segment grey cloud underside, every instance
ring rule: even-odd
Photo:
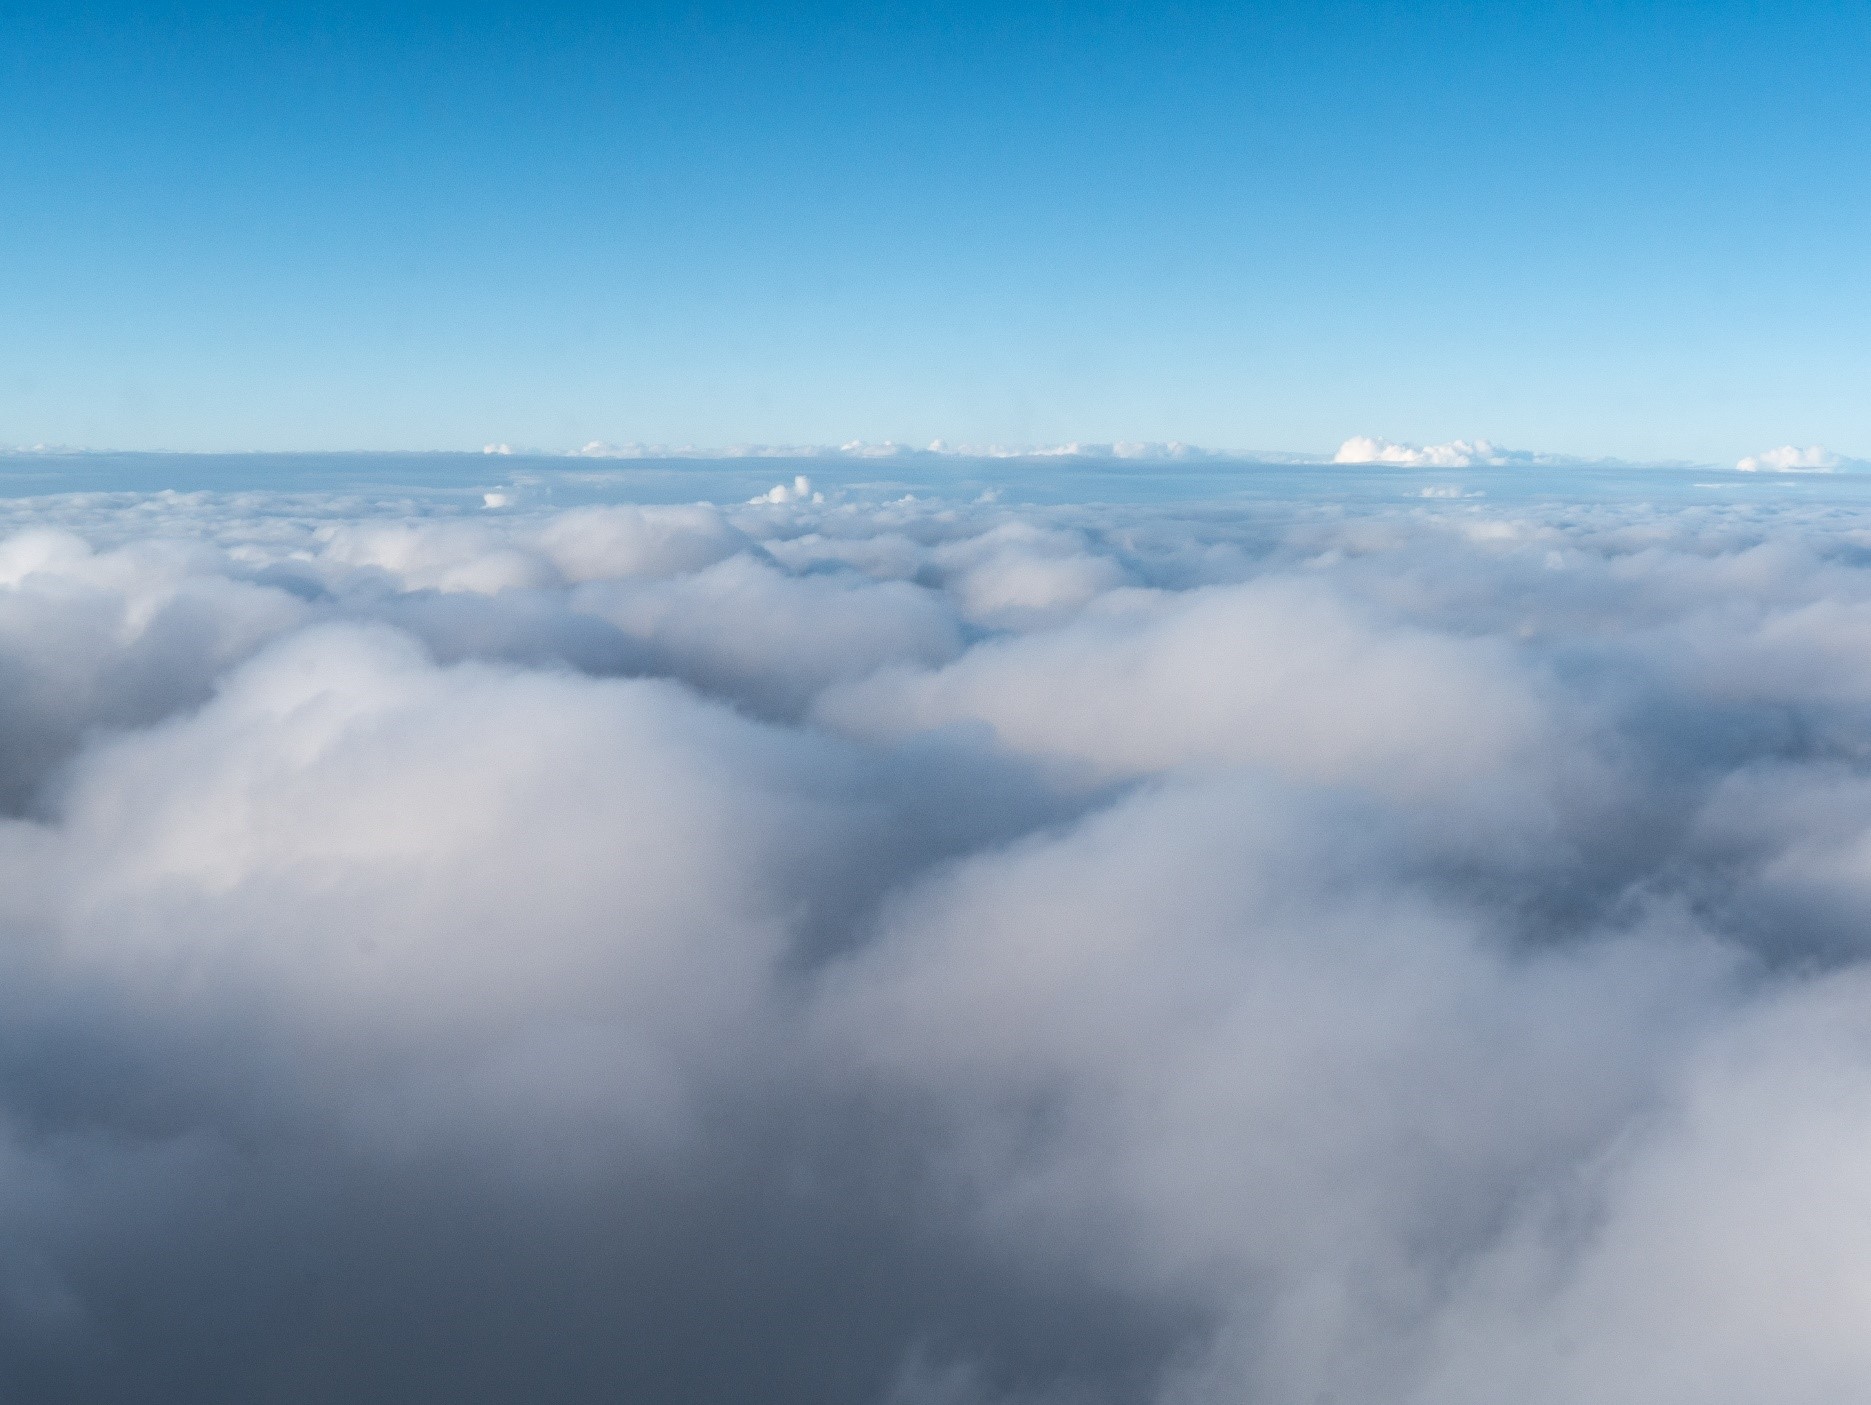
[[[10,503],[0,571],[0,1375],[20,1400],[991,1402],[1832,1402],[1871,1394],[1871,646],[1871,521],[1823,510],[1114,508],[832,502],[455,517],[336,500],[175,497]]]

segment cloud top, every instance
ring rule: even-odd
[[[1846,459],[1816,444],[1805,448],[1788,445],[1741,458],[1736,465],[1737,470],[1745,472],[1818,473],[1836,472],[1848,466]]]
[[[1538,462],[1541,456],[1526,452],[1501,449],[1483,438],[1473,441],[1459,440],[1422,446],[1366,436],[1354,436],[1344,441],[1333,456],[1333,462],[1343,464],[1388,464],[1406,467],[1455,468]]]

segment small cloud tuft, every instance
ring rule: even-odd
[[[824,501],[824,495],[813,491],[810,478],[805,475],[796,475],[791,485],[777,484],[765,493],[750,500],[751,504],[770,504],[779,505],[809,501],[819,503]]]

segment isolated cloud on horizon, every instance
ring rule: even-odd
[[[1821,446],[1814,445],[1803,448],[1788,445],[1740,458],[1735,467],[1742,472],[1829,473],[1864,466],[1855,461],[1847,459]]]
[[[77,496],[11,504],[0,579],[0,1375],[32,1401],[711,1399],[917,1405],[1237,1405],[1832,1403],[1871,1390],[1860,1304],[1871,1287],[1871,864],[1871,584],[1860,518],[1825,507],[1069,506],[830,500],[792,481],[751,504],[454,512],[330,497]]]
[[[1343,464],[1389,464],[1404,467],[1453,468],[1548,462],[1552,457],[1524,451],[1502,449],[1484,439],[1460,440],[1421,446],[1366,436],[1355,436],[1344,441],[1333,456],[1333,462]]]

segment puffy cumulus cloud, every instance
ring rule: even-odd
[[[59,947],[62,973],[84,984],[104,974],[125,1002],[234,1039],[258,1056],[284,1038],[300,1074],[340,1084],[332,1114],[365,1124],[357,1135],[403,1139],[415,1120],[516,1126],[505,1155],[531,1162],[541,1108],[658,1128],[679,1115],[683,1078],[756,1033],[752,999],[784,933],[756,891],[814,866],[807,849],[836,840],[842,823],[815,795],[817,766],[754,729],[654,681],[596,683],[468,665],[440,671],[402,634],[343,624],[291,636],[230,675],[212,703],[168,725],[122,736],[83,755],[59,786],[57,829],[17,832],[6,852],[13,923],[44,929]],[[402,1070],[386,1082],[354,1083],[358,1058],[398,1061]]]
[[[1177,1381],[1170,1398],[1309,1400],[1361,1389],[1380,1401],[1413,1348],[1416,1320],[1439,1307],[1444,1277],[1494,1250],[1502,1223],[1524,1199],[1557,1192],[1659,1100],[1655,1078],[1698,1042],[1729,975],[1718,948],[1683,942],[1666,921],[1643,921],[1613,941],[1512,951],[1459,906],[1396,885],[1387,839],[1364,818],[1243,777],[1183,784],[1128,800],[1083,825],[946,872],[895,905],[878,942],[846,961],[826,986],[825,1021],[881,1081],[929,1101],[944,1121],[941,1172],[966,1186],[982,1232],[1024,1253],[1149,1297],[1199,1299],[1230,1318],[1200,1385]]]
[[[1736,468],[1743,472],[1830,473],[1852,466],[1849,461],[1821,446],[1815,445],[1804,448],[1788,445],[1743,457],[1737,462]]]
[[[425,524],[373,523],[356,526],[341,526],[327,531],[323,558],[332,564],[383,575],[396,587],[492,594],[511,588],[545,584],[552,576],[538,556],[512,547],[494,529],[466,523]]]
[[[1080,762],[1099,778],[1151,776],[1180,768],[1249,765],[1311,781],[1408,793],[1465,785],[1537,754],[1546,722],[1532,682],[1492,642],[1462,640],[1363,615],[1314,581],[1282,578],[1180,592],[1111,591],[1066,627],[985,642],[935,672],[893,667],[821,697],[817,715],[842,728],[869,735],[982,723],[1013,753]]]
[[[824,499],[822,494],[814,495],[809,476],[796,474],[791,484],[778,484],[751,501],[755,503],[780,504],[815,500],[822,503]]]
[[[699,1399],[969,1405],[1021,1402],[1835,1402],[1871,1391],[1860,1309],[1870,1291],[1871,765],[1871,525],[1839,508],[1346,507],[1271,503],[1039,508],[792,491],[733,506],[538,508],[309,497],[91,496],[6,503],[0,589],[0,1371],[19,1398],[52,1401]]]
[[[1109,557],[1090,550],[1080,533],[1014,521],[1003,523],[962,539],[941,544],[928,553],[927,562],[967,620],[986,626],[1026,626],[1061,621],[1128,579],[1123,568]]]
[[[1845,1327],[1866,1294],[1866,1190],[1853,1174],[1870,1149],[1871,1121],[1864,1113],[1871,1059],[1865,1036],[1868,995],[1862,971],[1782,992],[1712,1033],[1674,1075],[1665,1114],[1648,1120],[1580,1182],[1527,1207],[1441,1309],[1431,1333],[1430,1366],[1407,1400],[1470,1402],[1511,1397],[1535,1401],[1833,1401],[1856,1396],[1871,1364],[1864,1342]]]
[[[649,507],[617,505],[576,509],[551,518],[533,538],[563,579],[570,583],[631,578],[664,578],[693,572],[734,555],[751,545],[714,507]]]
[[[797,575],[748,556],[735,556],[689,576],[650,584],[602,582],[580,586],[567,603],[580,614],[609,624],[644,655],[646,668],[678,677],[761,711],[798,712],[834,681],[865,677],[890,663],[945,663],[962,651],[961,634],[953,607],[929,590],[908,582],[868,582],[850,573]]]
[[[49,774],[90,731],[146,724],[206,699],[217,677],[273,637],[307,621],[310,612],[303,601],[279,589],[228,576],[213,552],[175,542],[147,542],[99,552],[64,531],[29,530],[0,541],[0,808],[16,813],[30,804]]]

